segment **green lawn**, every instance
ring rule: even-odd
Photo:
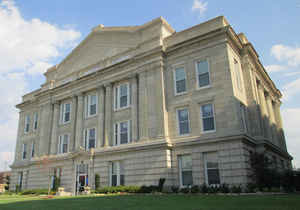
[[[0,196],[0,210],[10,210],[14,209],[31,210],[94,210],[98,209],[105,210],[151,210],[149,209],[162,210],[168,209],[175,210],[215,210],[213,209],[232,210],[300,210],[300,195],[292,195],[260,196],[239,196],[205,195],[122,195],[120,196],[88,196],[47,199],[36,197],[14,196]]]

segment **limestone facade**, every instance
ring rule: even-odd
[[[290,167],[291,156],[287,153],[280,112],[281,94],[269,77],[259,60],[258,55],[252,45],[243,34],[236,34],[224,17],[221,16],[182,31],[177,32],[161,17],[139,26],[117,27],[106,27],[99,25],[59,64],[46,71],[46,81],[39,89],[24,96],[22,103],[17,105],[20,112],[15,158],[12,168],[11,188],[21,185],[22,189],[47,188],[52,181],[54,174],[60,177],[62,187],[68,192],[76,193],[81,185],[95,187],[95,173],[100,175],[100,186],[117,185],[157,185],[159,178],[166,178],[166,186],[199,185],[203,183],[214,184],[222,183],[235,184],[244,184],[250,181],[249,154],[255,151],[263,151],[278,162],[278,168]]]

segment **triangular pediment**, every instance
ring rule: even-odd
[[[57,72],[56,79],[61,78],[83,69],[90,65],[123,52],[127,51],[132,48],[136,47],[137,40],[136,34],[129,32],[113,32],[93,32],[76,48],[72,51],[70,55],[66,57],[64,61],[58,66]]]

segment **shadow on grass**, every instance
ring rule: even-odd
[[[229,196],[207,195],[209,196],[201,195],[121,195],[119,196],[86,196],[62,198],[46,199],[33,198],[27,197],[19,201],[12,202],[8,199],[6,203],[0,202],[0,210],[61,210],[108,210],[148,210],[152,209],[159,210],[167,209],[178,210],[201,210],[208,209],[212,210],[216,209],[229,210],[251,210],[259,209],[270,210],[300,210],[300,195],[274,196]]]

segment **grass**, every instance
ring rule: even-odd
[[[129,195],[107,196],[90,196],[68,197],[62,197],[51,199],[47,199],[38,197],[20,196],[6,196],[2,195],[0,198],[0,209],[4,210],[65,210],[69,209],[76,210],[125,210],[151,210],[149,209],[162,210],[168,209],[175,210],[216,210],[214,209],[230,210],[300,210],[300,195],[288,195],[256,196],[252,195],[246,196],[232,196],[210,195]]]

